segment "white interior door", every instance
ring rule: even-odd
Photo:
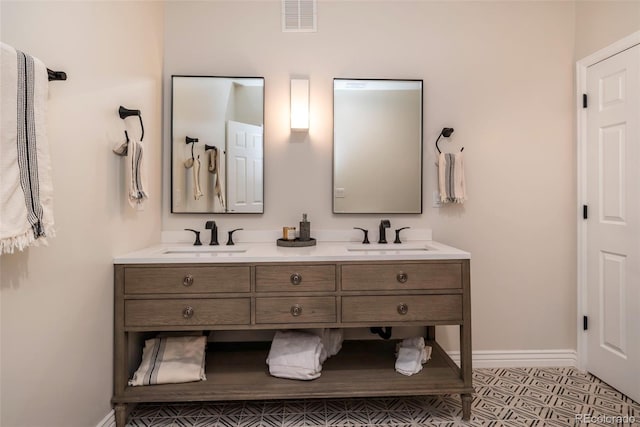
[[[227,188],[228,192],[227,207],[229,212],[263,212],[263,127],[229,120],[227,124]]]
[[[635,400],[640,402],[640,45],[635,46],[587,68],[587,85],[588,101],[586,134],[586,183],[589,212],[586,229],[586,268],[588,329],[587,334],[587,370]]]

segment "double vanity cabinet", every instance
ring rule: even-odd
[[[128,405],[141,402],[163,402],[426,395],[437,394],[461,394],[464,420],[469,420],[472,393],[471,346],[470,254],[432,241],[400,246],[389,245],[388,249],[350,250],[348,243],[320,243],[312,248],[281,248],[263,243],[237,245],[232,251],[225,247],[177,248],[159,246],[115,259],[114,403],[117,427],[125,427]],[[432,348],[432,356],[420,373],[408,377],[395,372],[394,340],[377,339],[345,341],[340,353],[324,362],[321,377],[309,382],[270,377],[266,361],[270,343],[209,343],[206,358],[206,381],[133,387],[126,384],[140,362],[144,340],[164,331],[215,331],[246,331],[303,328],[364,328],[386,326],[426,326],[425,340]],[[435,335],[435,325],[458,325],[460,329],[460,368],[456,365],[438,344]]]

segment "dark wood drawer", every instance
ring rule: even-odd
[[[288,265],[284,266],[256,266],[256,291],[261,292],[286,292],[309,291],[335,291],[336,287],[336,269],[334,265]]]
[[[370,264],[342,265],[341,285],[343,290],[405,290],[410,289],[414,290],[437,289],[458,289],[462,287],[462,267],[460,263],[396,263],[392,264]]]
[[[131,300],[125,301],[125,327],[197,326],[218,325],[250,325],[250,298],[230,298],[228,299],[165,299]]]
[[[148,294],[159,293],[166,294],[205,293],[250,292],[250,266],[229,266],[213,267],[197,266],[195,267],[156,267],[152,268],[136,267],[129,267],[125,269],[125,294]]]
[[[336,301],[334,296],[329,297],[278,297],[256,298],[256,324],[294,324],[303,323],[332,322],[336,322]]]
[[[342,322],[373,322],[377,324],[383,322],[424,321],[462,321],[462,295],[413,295],[391,296],[342,296]]]

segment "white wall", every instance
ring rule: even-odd
[[[160,86],[162,60],[163,4],[154,2],[12,2],[3,0],[0,5],[2,41],[42,59],[49,68],[66,71],[69,80],[50,83],[49,125],[54,187],[54,210],[57,234],[48,247],[38,247],[0,258],[1,278],[1,406],[0,425],[8,427],[94,427],[111,409],[112,384],[113,296],[112,256],[159,241],[160,226],[160,143]],[[142,110],[145,127],[146,159],[148,164],[150,200],[144,212],[134,212],[124,200],[124,159],[111,154],[112,145],[124,139],[125,124],[117,115],[119,105]],[[140,135],[138,121],[127,119],[130,134]]]
[[[607,46],[640,29],[640,1],[607,1],[577,0],[576,5],[576,28],[575,59],[579,60],[598,50]]]
[[[392,227],[433,228],[434,238],[472,252],[473,337],[475,350],[548,349],[575,349],[575,161],[573,131],[574,4],[570,2],[410,2],[382,1],[362,2],[322,1],[318,2],[318,33],[281,33],[280,1],[220,2],[177,2],[167,3],[164,92],[169,93],[169,74],[254,75],[265,76],[265,215],[170,215],[167,201],[163,202],[163,230],[180,230],[186,227],[204,228],[204,221],[215,217],[223,233],[229,228],[262,229],[297,223],[302,212],[308,212],[313,229],[367,227],[376,236],[380,215],[332,215],[332,78],[340,77],[424,79],[424,207],[423,215],[390,215]],[[465,147],[469,201],[463,206],[431,209],[431,193],[435,189],[434,142],[442,127],[455,127],[455,134],[440,146],[448,151]],[[289,78],[302,75],[310,76],[311,127],[307,137],[292,135],[289,129]],[[170,116],[165,103],[164,119]]]

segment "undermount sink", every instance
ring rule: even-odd
[[[363,244],[361,245],[348,247],[346,251],[355,252],[363,252],[384,254],[385,253],[397,253],[399,252],[407,254],[416,253],[424,253],[425,251],[434,250],[428,246],[420,245],[421,246],[413,245],[383,244]]]
[[[209,246],[197,247],[178,247],[168,248],[162,251],[162,254],[179,254],[202,255],[230,254],[237,253],[242,253],[246,252],[246,248],[231,247],[223,246]]]

